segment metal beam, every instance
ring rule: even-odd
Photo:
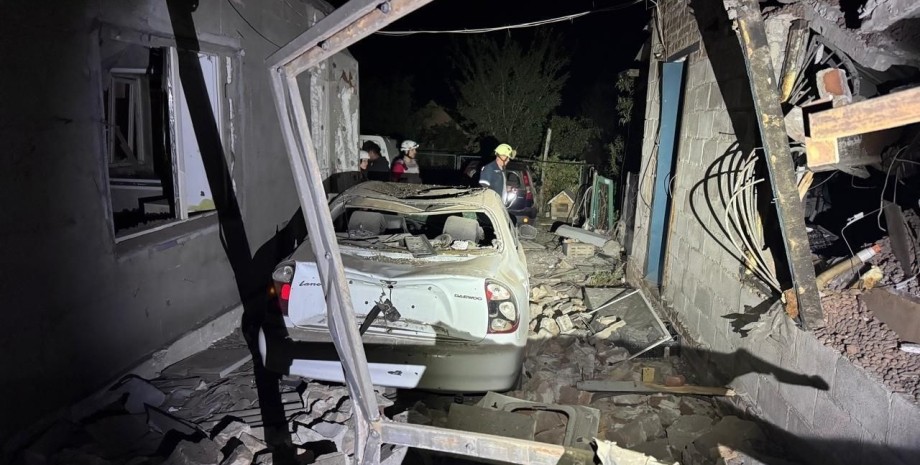
[[[780,106],[780,94],[776,81],[763,19],[758,0],[723,0],[729,17],[734,19],[735,27],[739,37],[749,79],[768,169],[787,256],[799,313],[803,325],[812,328],[823,326],[824,321],[804,219],[804,210],[797,191],[796,178],[783,115]]]
[[[297,81],[297,76],[342,49],[427,3],[432,0],[394,0],[384,3],[363,0],[353,0],[301,35],[268,59],[275,104],[300,203],[306,219],[310,246],[317,260],[317,267],[326,300],[329,329],[345,374],[345,379],[353,404],[355,423],[355,462],[367,465],[377,465],[380,461],[380,445],[384,443],[414,447],[520,464],[569,464],[586,465],[595,463],[595,455],[592,451],[476,433],[390,422],[381,416],[371,381],[367,360],[349,293],[340,252],[335,236],[305,109]],[[389,8],[377,8],[385,3]]]
[[[851,104],[813,113],[808,116],[810,134],[811,139],[828,140],[857,135],[894,128],[920,122],[920,86],[911,89],[890,94]]]
[[[380,8],[372,10],[361,18],[346,26],[317,46],[311,48],[288,64],[289,70],[298,74],[371,34],[430,2],[432,0],[391,0],[382,3]]]
[[[316,46],[338,32],[345,26],[353,23],[386,2],[379,0],[352,0],[323,18],[314,25],[267,58],[266,62],[273,67],[278,67],[288,63],[301,55],[306,51]]]

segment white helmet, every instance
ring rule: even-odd
[[[418,143],[412,140],[404,140],[401,145],[401,151],[403,152],[407,152],[412,149],[415,149],[419,147]]]

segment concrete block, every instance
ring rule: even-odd
[[[685,269],[692,273],[698,281],[702,277],[703,267],[706,261],[700,253],[695,251],[690,253],[689,266],[685,266]],[[691,236],[691,242],[693,239]]]
[[[777,382],[773,378],[763,377],[759,383],[756,399],[756,405],[761,410],[763,417],[771,423],[779,427],[785,427],[787,422],[788,410],[788,406],[785,400],[780,393]]]
[[[752,353],[767,363],[774,365],[781,366],[782,362],[782,354],[786,351],[786,347],[778,341],[771,337],[762,338],[760,340],[749,337],[746,339],[751,339],[749,346]]]
[[[731,117],[723,105],[722,112],[718,117],[714,119],[713,130],[713,134],[719,136],[726,136],[726,142],[733,142],[735,133]]]
[[[707,314],[711,311],[712,299],[712,294],[710,290],[705,286],[701,286],[697,291],[694,301],[694,305],[703,312]],[[703,263],[707,262],[703,259],[700,259],[699,262]]]
[[[707,139],[711,137],[712,133],[712,125],[713,117],[712,112],[705,110],[700,112],[696,115],[698,123],[697,124],[697,129],[696,136],[701,139]],[[700,92],[701,98],[706,100],[700,104],[704,107],[708,104],[708,95],[703,96],[704,92]],[[707,154],[703,153],[701,158],[704,162],[708,159]]]
[[[709,98],[707,106],[710,109],[715,109],[724,110],[725,106],[725,103],[718,84],[712,76],[711,80],[708,75],[706,81],[708,82],[709,90]],[[711,76],[711,67],[708,72]]]
[[[814,429],[819,432],[821,437],[830,439],[859,442],[861,436],[860,431],[862,428],[854,421],[851,415],[837,404],[825,393],[819,393],[816,399],[814,418]],[[860,413],[855,412],[857,417]]]
[[[688,299],[691,304],[693,300],[699,283],[691,273],[683,273],[681,277],[681,288],[682,292]]]
[[[734,378],[729,384],[735,390],[737,394],[752,402],[757,398],[761,377],[758,373],[749,372]]]
[[[724,333],[725,332],[717,332],[713,341],[712,342],[712,347],[714,351],[720,353],[725,354],[729,353],[733,351]]]
[[[705,236],[703,244],[703,250],[706,256],[716,268],[719,268],[716,261],[719,259],[719,255],[723,250],[718,239],[712,237],[709,233],[715,234],[717,238],[721,234],[709,228],[709,232],[704,232]]]
[[[720,149],[720,145],[716,140],[709,136],[704,142],[702,156],[704,163],[707,167],[722,155],[724,151]],[[718,117],[715,112],[709,112],[713,116],[713,120]]]
[[[823,393],[818,395],[815,411],[814,422],[814,427],[822,439],[828,440],[824,449],[831,457],[834,463],[838,463],[846,465],[859,463],[862,456],[864,431],[847,412],[831,401],[829,397]]]
[[[685,263],[689,256],[690,247],[688,242],[686,238],[682,237],[679,244],[678,249],[678,257],[679,263]]]
[[[696,62],[689,65],[688,80],[688,85],[692,87],[698,87],[702,83],[704,74],[704,69],[705,63]]]
[[[682,314],[687,316],[684,323],[687,329],[690,338],[696,341],[700,341],[700,329],[699,325],[700,319],[700,312],[694,305],[688,305],[686,310]]]
[[[831,386],[830,394],[839,405],[847,406],[848,410],[853,413],[856,420],[869,431],[885,431],[889,424],[889,393],[881,384],[873,379],[862,369],[856,366],[846,358],[839,357],[837,361],[837,369],[834,382]]]
[[[701,310],[699,322],[700,334],[700,338],[699,342],[712,346],[717,333],[716,326],[714,321],[705,310]]]
[[[893,453],[907,463],[920,463],[920,408],[901,394],[892,394],[891,399],[889,421],[885,443],[892,449]]]
[[[725,300],[726,304],[725,314],[730,313],[736,313],[739,309],[740,295],[741,291],[740,274],[737,270],[726,270],[722,269],[725,274],[725,279],[720,288],[720,293]]]
[[[779,392],[791,409],[796,411],[803,419],[811,420],[814,418],[816,401],[819,391],[815,387],[798,385],[786,383],[778,383]]]
[[[679,157],[693,157],[692,152],[692,145],[691,143],[689,152],[684,145],[689,139],[697,138],[697,135],[699,122],[695,111],[685,111],[684,116],[682,120],[680,134],[682,140],[679,147]]]
[[[724,250],[720,257],[720,264],[722,268],[729,272],[729,276],[735,277],[735,280],[740,282],[741,274],[741,264],[733,254]],[[733,252],[735,252],[734,246],[727,244],[728,248]],[[740,294],[740,284],[738,287],[738,291]]]
[[[787,415],[787,421],[784,430],[792,434],[802,438],[814,438],[815,436],[812,419],[805,419],[798,414],[795,410],[789,408]]]

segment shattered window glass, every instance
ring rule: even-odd
[[[489,253],[497,251],[500,238],[489,217],[484,211],[467,211],[405,214],[383,210],[359,209],[350,208],[334,220],[339,244],[384,252],[409,253],[418,258],[448,254],[459,255],[470,253]]]

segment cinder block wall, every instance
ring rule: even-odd
[[[663,0],[653,22],[653,52],[650,67],[640,191],[628,275],[630,281],[646,289],[663,312],[670,316],[684,337],[688,357],[708,374],[707,382],[730,384],[774,432],[784,437],[800,460],[816,463],[897,464],[920,463],[920,409],[903,396],[891,392],[861,369],[782,317],[743,337],[732,326],[731,316],[762,304],[767,296],[742,280],[742,267],[717,223],[724,211],[706,202],[707,190],[713,191],[719,158],[738,150],[748,154],[757,144],[756,122],[741,50],[720,2],[688,2],[684,0]],[[672,209],[666,253],[665,274],[661,288],[651,288],[642,278],[646,262],[649,217],[655,173],[660,103],[659,72],[662,61],[686,59],[678,150],[671,192]],[[786,18],[774,18],[769,28],[782,31]]]

